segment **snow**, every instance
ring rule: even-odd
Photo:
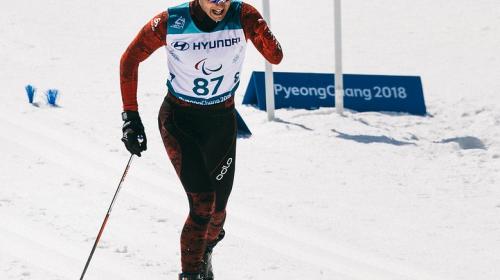
[[[358,113],[349,111],[341,118],[331,107],[318,110],[276,110],[277,122],[266,122],[266,113],[238,104],[238,109],[254,134],[252,138],[238,140],[236,179],[228,207],[227,238],[215,250],[214,263],[217,279],[326,279],[330,280],[471,279],[492,280],[500,278],[500,99],[499,59],[500,39],[500,7],[496,0],[457,1],[429,0],[343,1],[344,39],[344,66],[346,73],[421,75],[429,114],[426,118],[393,113]],[[0,279],[75,279],[80,275],[129,156],[120,140],[121,130],[118,64],[121,54],[140,28],[155,14],[182,1],[38,1],[0,1],[0,45],[2,94],[0,148]],[[148,137],[148,151],[140,158],[135,158],[85,279],[175,279],[180,268],[179,234],[187,213],[187,200],[161,142],[155,117],[165,93],[164,80],[167,74],[165,51],[159,50],[140,66],[139,105]],[[286,53],[283,63],[275,67],[276,71],[333,72],[333,0],[305,1],[272,1],[272,26]],[[260,55],[249,47],[241,85],[247,84],[251,71],[265,68]],[[50,88],[60,89],[59,107],[47,106],[42,93]],[[28,104],[24,88],[28,83],[37,87],[36,107]],[[262,1],[247,1],[260,9]],[[242,104],[243,85],[236,99]]]

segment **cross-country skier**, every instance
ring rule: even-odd
[[[144,26],[122,56],[120,67],[120,77],[123,106],[123,141],[130,152],[139,156],[147,147],[146,134],[138,112],[137,93],[138,65],[159,48],[165,45],[167,52],[169,75],[167,82],[168,92],[161,106],[158,118],[159,127],[166,151],[187,194],[190,211],[181,234],[181,254],[182,272],[179,276],[179,280],[213,280],[211,257],[213,248],[224,236],[225,209],[232,188],[235,169],[236,127],[234,96],[240,82],[240,75],[248,39],[270,63],[279,64],[283,56],[281,47],[258,11],[252,6],[239,0],[193,0],[160,13]]]

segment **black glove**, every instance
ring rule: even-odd
[[[122,142],[124,142],[125,146],[129,152],[136,155],[140,157],[142,152],[147,150],[147,139],[145,134],[144,127],[142,123],[138,111],[126,111],[122,113],[122,118],[124,122],[122,130],[123,132]]]

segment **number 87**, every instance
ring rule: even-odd
[[[200,96],[205,96],[209,94],[210,93],[210,89],[208,88],[209,82],[209,81],[203,78],[198,78],[194,80],[194,85],[193,89],[192,89],[194,93]],[[210,80],[210,82],[217,82],[211,95],[216,95],[219,88],[224,78],[224,76],[220,76]]]

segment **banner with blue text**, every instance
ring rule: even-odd
[[[361,112],[372,111],[382,111],[401,112],[418,115],[426,115],[426,110],[421,79],[417,76],[360,75],[356,74],[344,74],[344,107],[350,109]],[[334,74],[274,72],[275,109],[288,108],[315,109],[321,107],[335,107],[335,101]],[[265,95],[264,72],[253,72],[243,100],[243,104],[255,105],[262,110],[266,110]]]

